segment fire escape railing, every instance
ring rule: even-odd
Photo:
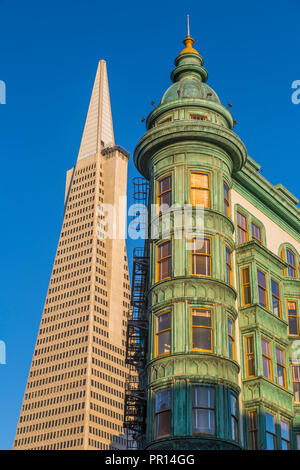
[[[147,354],[148,332],[147,305],[147,289],[149,266],[148,248],[146,242],[144,248],[138,247],[134,249],[133,256],[132,286],[131,291],[131,308],[128,314],[127,322],[126,355],[125,360],[129,368],[126,381],[125,394],[124,419],[124,428],[127,429],[127,448],[135,448],[137,440],[143,436],[145,432],[146,408],[146,391],[144,385],[145,381],[143,375],[145,368]],[[146,207],[148,192],[148,183],[142,178],[134,178],[134,197],[136,202]],[[140,221],[143,220],[142,208],[140,214]],[[147,230],[146,226],[140,229]]]

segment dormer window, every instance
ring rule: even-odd
[[[190,114],[190,119],[193,120],[197,120],[206,121],[208,120],[207,117],[208,116],[197,114]]]

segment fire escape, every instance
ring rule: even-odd
[[[127,447],[132,448],[136,447],[137,440],[141,439],[145,432],[146,408],[145,367],[147,353],[148,331],[147,306],[147,300],[146,296],[147,288],[149,265],[149,260],[147,240],[145,239],[144,247],[138,247],[134,249],[133,256],[132,286],[131,297],[131,307],[128,314],[127,325],[126,362],[129,367],[128,375],[126,381],[125,396],[124,419],[124,426],[127,430]],[[147,215],[148,183],[143,177],[134,178],[134,199],[138,209],[137,214],[136,222],[134,222],[136,231],[143,231],[147,235]]]

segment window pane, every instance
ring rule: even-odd
[[[232,337],[233,335],[233,323],[231,318],[228,318],[228,335],[229,333]]]
[[[275,434],[275,417],[271,414],[267,412],[266,413],[266,430],[274,434]]]
[[[171,413],[170,411],[166,411],[156,415],[156,437],[161,437],[166,436],[171,434]]]
[[[231,400],[230,398],[231,408],[231,414],[236,417],[238,416],[238,403],[237,398],[233,395],[231,393]]]
[[[269,357],[270,357],[270,345],[269,341],[268,341],[263,338],[262,339],[262,353]]]
[[[196,408],[197,409],[193,409],[193,433],[214,434],[215,432],[215,415],[213,410],[200,409]]]
[[[290,439],[289,428],[289,423],[283,420],[280,421],[281,431],[281,438],[287,441],[291,440]]]
[[[241,244],[246,242],[247,240],[247,236],[246,232],[245,232],[239,228],[238,229],[238,242]]]
[[[162,314],[157,317],[157,332],[170,328],[170,312],[165,312],[167,313]]]
[[[170,390],[164,390],[164,391],[156,393],[156,398],[155,411],[158,412],[165,410],[170,408],[170,398],[171,394]]]
[[[193,326],[206,326],[210,327],[211,325],[211,312],[210,310],[198,309],[193,309],[192,314],[192,318]]]
[[[250,281],[249,272],[249,268],[246,268],[242,269],[242,280],[243,284],[248,284]]]
[[[195,327],[197,328],[193,328],[193,349],[201,349],[211,351],[212,347],[211,346],[211,329],[209,328],[203,328]]]
[[[253,336],[247,338],[247,353],[249,354],[254,353],[254,341]]]
[[[280,315],[280,305],[279,300],[273,297],[273,314],[279,317]]]
[[[271,280],[272,294],[273,294],[278,297],[280,297],[279,284],[275,281],[273,279]]]
[[[296,316],[297,314],[296,302],[288,302],[288,313],[289,315],[293,315]]]
[[[249,376],[251,376],[255,375],[255,363],[254,356],[252,356],[248,358],[248,372]]]
[[[229,194],[229,190],[228,187],[224,182],[224,197],[228,202],[229,196],[228,198]]]
[[[284,351],[281,349],[277,347],[276,348],[276,357],[277,363],[282,364],[280,365],[284,365]]]
[[[268,433],[266,435],[266,449],[269,450],[275,450],[275,439],[273,435]]]
[[[247,230],[247,220],[245,216],[239,212],[237,212],[237,221],[238,225],[242,227],[243,228],[245,229],[243,230]]]
[[[270,379],[271,377],[271,367],[270,360],[265,357],[263,357],[263,373],[265,377]]]
[[[161,196],[160,197],[160,205],[163,206],[161,205],[166,205],[170,207],[171,205],[171,192],[168,192],[166,193]]]
[[[206,408],[214,408],[214,389],[209,387],[193,387],[193,406],[197,407]]]
[[[201,173],[191,173],[191,185],[192,187],[203,188],[209,188],[209,177],[207,174]]]
[[[295,402],[299,403],[300,401],[300,382],[294,382],[293,384],[294,400]]]
[[[296,270],[293,268],[289,266],[288,269],[288,276],[292,277],[296,277]]]
[[[210,253],[210,239],[197,237],[193,239],[193,252],[199,254],[205,254],[209,255]]]
[[[264,273],[259,270],[257,270],[258,284],[264,288],[266,288],[266,277]]]
[[[210,264],[210,257],[208,256],[198,255],[194,255],[192,256],[193,264],[193,274],[196,274],[209,276],[211,275]]]
[[[193,189],[191,195],[191,201],[192,205],[200,205],[206,208],[209,207],[209,191],[205,189]]]
[[[285,380],[284,371],[283,367],[279,366],[277,366],[277,372],[278,380],[278,384],[284,387],[285,387]]]
[[[158,246],[158,260],[160,260],[165,257],[171,254],[171,242],[169,241],[163,243]]]
[[[261,287],[259,285],[258,289],[259,299],[259,304],[264,307],[266,307],[266,294],[265,290]]]
[[[171,177],[169,176],[165,178],[164,178],[159,181],[159,195],[160,195],[164,192],[170,189],[171,189]]]
[[[260,227],[254,223],[252,223],[252,236],[260,241],[262,241],[262,235]]]
[[[293,335],[297,335],[298,334],[298,330],[297,317],[289,317],[288,321],[289,325],[289,334]]]
[[[251,303],[251,295],[250,286],[246,286],[245,288],[244,286],[244,304],[246,305]]]
[[[159,278],[160,280],[170,277],[171,269],[171,260],[172,259],[168,258],[167,259],[160,262],[159,267]]]
[[[167,332],[160,333],[157,338],[157,353],[158,355],[170,352],[170,331],[165,331]]]
[[[286,250],[287,256],[287,260],[288,264],[292,265],[294,267],[296,266],[295,257],[294,253],[293,253],[288,249]]]

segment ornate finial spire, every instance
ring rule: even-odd
[[[197,50],[193,49],[193,47],[192,47],[194,43],[195,42],[193,38],[191,38],[190,34],[189,15],[187,15],[187,35],[183,42],[185,46],[185,49],[182,50],[180,54],[187,53],[194,53],[199,54]]]

